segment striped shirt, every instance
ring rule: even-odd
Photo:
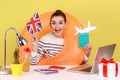
[[[48,58],[53,57],[60,53],[63,48],[64,44],[64,39],[63,38],[59,38],[55,37],[52,33],[48,33],[50,34],[47,34],[41,38],[38,44],[38,48],[37,52],[32,52],[31,55],[31,64],[37,64],[42,56],[44,55],[44,57]],[[44,49],[44,53],[43,51]]]

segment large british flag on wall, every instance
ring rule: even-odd
[[[41,31],[42,27],[39,16],[38,12],[37,11],[34,15],[26,25],[27,27],[27,29],[30,34],[35,34],[33,33],[37,32]]]

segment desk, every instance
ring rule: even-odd
[[[17,77],[13,77],[11,74],[7,75],[0,75],[0,80],[120,80],[120,75],[117,77],[113,79],[99,77],[99,75],[98,74],[94,74],[90,75],[77,73],[69,72],[65,70],[61,70],[57,73],[51,74],[46,75],[41,73],[35,72],[34,69],[41,68],[48,68],[48,66],[31,66],[31,68],[29,72],[23,72],[22,76]],[[70,68],[72,66],[66,66],[66,69]]]

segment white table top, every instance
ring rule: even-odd
[[[66,70],[67,69],[71,67],[74,67],[72,66],[66,66],[66,68],[65,70],[59,70],[59,72],[57,73],[51,74],[47,74],[49,75],[44,74],[34,71],[34,69],[41,68],[48,68],[48,66],[31,66],[31,68],[29,72],[24,72],[23,71],[22,76],[17,77],[13,77],[11,74],[7,75],[0,75],[0,80],[120,80],[120,76],[117,77],[113,79],[112,77],[112,79],[110,78],[101,77],[97,74],[94,74],[90,75],[78,73],[70,72]]]

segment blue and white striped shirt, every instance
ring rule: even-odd
[[[37,52],[32,52],[31,55],[31,64],[37,64],[42,56],[44,55],[44,57],[50,58],[48,57],[53,57],[60,53],[63,48],[64,44],[64,38],[59,38],[55,37],[55,35],[51,33],[50,33],[48,34],[47,34],[41,38],[38,44],[38,48]],[[47,52],[45,54],[43,51],[43,50]]]

